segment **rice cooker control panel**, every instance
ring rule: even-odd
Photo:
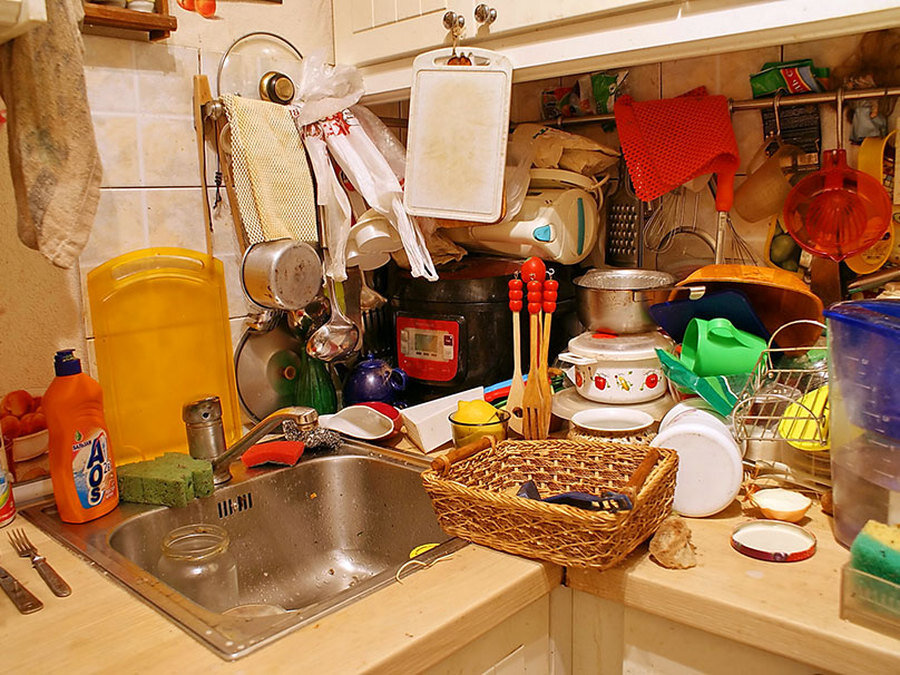
[[[397,315],[398,365],[411,377],[422,380],[445,382],[452,380],[458,373],[459,354],[460,324],[456,321],[417,318]]]

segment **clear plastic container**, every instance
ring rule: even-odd
[[[848,547],[869,518],[889,524],[900,524],[900,383],[900,302],[895,301],[841,302],[825,312],[828,322],[831,422],[830,439],[836,539]]]
[[[853,568],[848,563],[843,568],[841,590],[841,618],[877,631],[896,637],[900,637],[900,585]]]

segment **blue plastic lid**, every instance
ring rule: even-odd
[[[55,375],[60,376],[66,376],[82,373],[81,361],[75,357],[73,349],[57,351],[54,358]]]
[[[894,300],[874,300],[872,301],[855,301],[838,303],[823,312],[827,318],[858,327],[876,331],[893,340],[900,340],[900,301]]]

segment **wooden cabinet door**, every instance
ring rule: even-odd
[[[450,44],[450,32],[443,26],[442,19],[445,11],[455,11],[466,16],[467,25],[474,25],[469,0],[332,0],[335,54],[336,62],[359,66],[384,61],[401,56],[414,54]]]
[[[606,14],[637,11],[653,5],[670,4],[677,0],[494,0],[484,3],[497,11],[497,19],[490,26],[481,26],[475,22],[474,9],[483,0],[469,0],[470,10],[465,14],[467,23],[471,28],[467,33],[478,38],[485,38],[508,32],[522,32],[553,24],[573,23]]]
[[[485,4],[497,10],[497,20],[488,26],[476,23],[474,9],[482,0],[333,0],[335,55],[337,62],[361,66],[382,62],[451,44],[450,32],[443,26],[443,17],[446,11],[455,11],[466,19],[463,43],[476,45],[499,35],[524,32],[553,24],[572,23],[606,13],[635,11],[648,6],[671,3],[676,0],[493,0]]]

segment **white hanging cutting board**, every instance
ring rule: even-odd
[[[417,216],[495,223],[501,216],[503,204],[504,174],[509,124],[512,66],[508,58],[496,52],[466,47],[463,51],[470,56],[473,65],[448,65],[451,49],[439,49],[422,54],[414,59],[409,118],[404,202],[408,213]]]

